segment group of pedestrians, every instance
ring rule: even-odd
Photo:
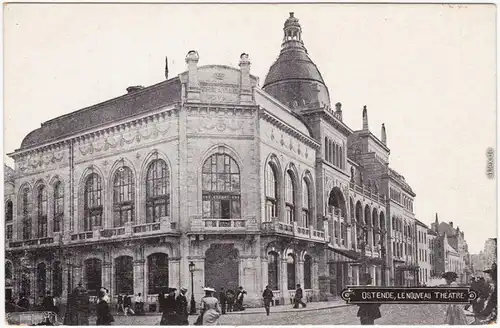
[[[122,312],[126,317],[128,314],[135,315],[145,315],[144,302],[141,293],[138,293],[133,300],[131,295],[126,295],[118,294],[117,299],[117,312]],[[134,307],[132,306],[132,302],[134,303]]]
[[[186,295],[187,289],[182,287],[178,295],[176,295],[177,288],[168,288],[160,292],[158,296],[159,308],[162,315],[160,325],[189,325],[188,316],[189,315],[188,308],[188,303]]]
[[[228,289],[226,292],[224,288],[221,288],[219,295],[219,299],[221,308],[221,313],[224,314],[227,312],[233,312],[246,310],[245,309],[243,304],[244,298],[247,293],[241,285],[235,293],[232,289]]]
[[[6,312],[24,312],[33,310],[38,311],[46,311],[53,312],[57,314],[59,313],[59,297],[52,297],[50,291],[47,291],[45,295],[40,295],[38,303],[31,305],[28,299],[24,294],[20,294],[17,304],[13,298],[6,300]]]

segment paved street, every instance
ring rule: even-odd
[[[319,325],[346,325],[359,324],[359,320],[356,316],[358,306],[349,306],[340,308],[318,309],[307,311],[285,312],[273,313],[268,317],[263,313],[242,313],[226,315],[222,316],[220,323],[223,325],[302,325],[306,324]],[[381,305],[382,318],[375,321],[376,324],[409,325],[434,325],[443,324],[446,305]],[[160,319],[160,315],[149,315],[147,316],[115,316],[115,321],[114,325],[159,325]],[[194,323],[196,317],[192,316],[189,323]],[[91,324],[96,323],[93,317]],[[472,321],[472,317],[467,318]]]

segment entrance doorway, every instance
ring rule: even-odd
[[[215,288],[218,293],[221,288],[237,290],[239,286],[239,253],[233,244],[212,244],[205,254],[205,286]]]

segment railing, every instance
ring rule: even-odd
[[[228,220],[222,219],[202,219],[203,225],[206,228],[245,228],[246,224],[246,220],[244,219],[232,219]]]
[[[313,290],[311,289],[306,289],[304,290],[305,296],[305,301],[308,302],[312,302],[313,300]]]
[[[71,235],[71,239],[72,241],[81,240],[85,240],[94,238],[94,236],[93,231],[89,231],[91,232],[87,232],[74,234]]]
[[[355,191],[356,192],[369,197],[369,198],[380,203],[385,203],[385,197],[369,189],[365,189],[364,187],[350,183],[349,185],[350,189]]]
[[[132,228],[132,232],[135,234],[143,233],[147,232],[151,232],[160,231],[161,229],[161,223],[159,222],[152,222],[154,223],[150,223],[135,225]]]
[[[46,237],[27,240],[11,242],[9,242],[8,247],[10,248],[31,247],[45,245],[50,245],[56,243],[54,242],[59,242],[60,238],[60,235],[57,235],[53,237]]]
[[[125,227],[115,227],[117,228],[112,228],[101,230],[100,231],[100,237],[103,238],[110,238],[114,236],[126,235],[125,234],[126,230]]]
[[[149,294],[147,295],[146,296],[146,302],[149,304],[154,304],[158,302],[158,294]]]
[[[261,230],[264,232],[277,232],[288,235],[303,237],[310,239],[321,241],[325,241],[325,232],[316,230],[312,226],[306,227],[298,226],[297,222],[290,224],[278,221],[278,218],[272,218],[271,221],[266,221],[261,224]]]

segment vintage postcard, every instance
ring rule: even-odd
[[[4,274],[5,320],[10,324],[63,325],[408,325],[487,324],[496,322],[497,272],[496,121],[497,117],[496,8],[490,4],[287,4],[88,4],[12,3],[4,5]]]

